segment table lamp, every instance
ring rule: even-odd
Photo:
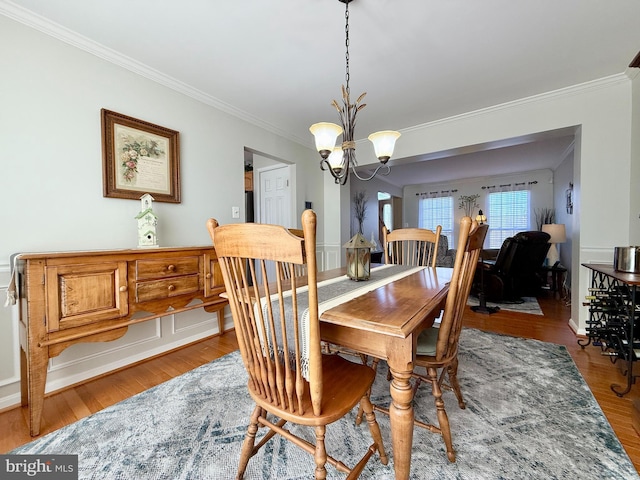
[[[566,242],[566,230],[564,224],[544,224],[542,227],[542,231],[550,235],[549,243],[551,244],[547,256],[547,264],[550,266],[554,266],[559,260],[559,253],[556,244]]]
[[[484,263],[484,247],[480,251],[480,288],[477,294],[479,302],[479,305],[471,307],[471,310],[477,313],[489,314],[490,315],[499,311],[500,307],[496,306],[490,307],[486,305],[486,297],[484,289],[484,272],[485,268]],[[479,225],[483,225],[488,220],[481,209],[475,219]]]

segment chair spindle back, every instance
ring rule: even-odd
[[[405,228],[394,230],[389,232],[387,228],[383,226],[383,240],[386,264],[399,264],[417,266],[426,266],[435,267],[438,247],[442,227],[438,225],[435,232],[431,230],[418,228]]]
[[[258,224],[239,224],[218,226],[213,218],[207,223],[216,251],[224,280],[242,357],[252,385],[269,402],[296,414],[304,414],[304,396],[309,394],[314,414],[320,415],[322,402],[322,366],[318,317],[316,247],[316,217],[313,211],[307,209],[302,216],[303,236],[295,235],[282,226]]]
[[[454,266],[454,270],[437,339],[436,352],[436,360],[441,361],[457,355],[458,342],[462,326],[462,319],[470,291],[478,260],[488,229],[488,224],[479,225],[469,217],[463,217],[460,223],[460,231]]]

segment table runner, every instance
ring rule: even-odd
[[[345,275],[324,281],[318,283],[318,313],[319,317],[326,311],[352,299],[390,283],[420,271],[427,267],[420,267],[400,265],[386,265],[371,269],[369,281],[357,282],[350,279]],[[301,360],[303,378],[308,379],[309,327],[308,296],[303,294],[309,289],[307,285],[296,289],[298,296],[298,312],[303,312],[300,316],[300,343],[302,347]],[[293,344],[293,324],[291,299],[291,293],[287,292],[284,306],[287,332],[287,338],[291,340],[289,344]],[[256,305],[256,316],[263,319],[268,317],[269,308],[273,306],[273,301],[277,299],[277,295],[272,295],[269,302],[266,298],[261,298],[260,306]],[[260,341],[262,345],[272,351],[271,341],[266,346],[259,329]],[[274,318],[279,320],[279,309],[275,307]],[[265,326],[269,337],[268,325],[265,321]],[[281,335],[277,331],[276,336]]]

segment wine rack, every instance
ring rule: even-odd
[[[640,275],[616,271],[611,265],[591,264],[582,264],[591,270],[591,277],[590,286],[583,305],[589,307],[589,318],[586,329],[587,340],[578,340],[578,344],[583,348],[589,345],[599,346],[602,354],[610,357],[613,363],[622,362],[621,369],[627,380],[627,385],[623,387],[616,384],[611,384],[612,391],[621,397],[630,391],[631,387],[635,380],[633,372],[634,362],[640,359],[640,308],[638,304],[637,287],[640,283]]]

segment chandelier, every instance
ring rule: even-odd
[[[381,163],[369,177],[361,177],[356,170],[357,163],[356,158],[354,133],[357,113],[367,105],[362,102],[367,92],[360,95],[353,105],[350,100],[349,75],[349,3],[354,0],[338,0],[345,4],[345,20],[346,72],[345,76],[346,84],[342,86],[342,107],[334,99],[332,105],[337,109],[342,127],[336,124],[324,122],[314,124],[309,129],[314,136],[316,147],[321,157],[320,166],[321,170],[328,170],[334,178],[336,184],[346,185],[350,169],[358,179],[365,181],[371,180],[383,168],[381,175],[389,175],[390,169],[387,163],[393,153],[396,140],[401,134],[396,131],[382,131],[371,134],[368,138],[374,145],[375,154]],[[343,134],[341,146],[336,146],[336,140],[339,134]]]

